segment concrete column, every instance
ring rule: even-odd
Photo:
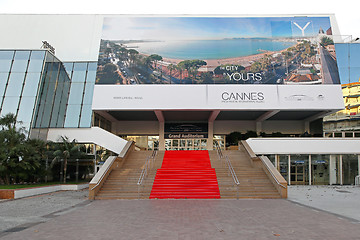
[[[312,185],[312,177],[311,179],[312,175],[312,165],[311,167],[312,163],[312,159],[310,153],[309,155],[309,171],[308,169],[309,175],[309,185]]]
[[[213,134],[214,130],[213,132],[214,123],[213,121],[209,121],[208,124],[208,131],[207,146],[207,150],[213,150]]]
[[[164,122],[160,121],[159,122],[159,149],[160,151],[164,151],[165,149],[165,141],[164,134],[165,126]]]
[[[304,124],[304,132],[308,132],[310,135],[310,122],[309,121],[305,121]]]
[[[329,168],[329,184],[332,185],[337,183],[336,165],[336,155],[330,155]]]
[[[358,155],[358,175],[360,175],[360,155]]]
[[[262,132],[262,122],[261,121],[257,121],[256,124],[256,131],[259,136],[260,132]]]
[[[288,185],[291,185],[291,158],[289,154],[288,157]]]
[[[340,181],[340,185],[343,185],[343,166],[342,155],[340,155],[340,157],[339,162],[340,160],[339,167],[339,171]]]

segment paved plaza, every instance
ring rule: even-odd
[[[90,202],[86,200],[87,191],[62,192],[30,198],[11,201],[0,202],[0,239],[40,239],[88,239],[229,239],[337,239],[360,239],[360,222],[353,218],[316,209],[312,206],[307,208],[303,203],[299,204],[293,202],[296,190],[291,187],[288,192],[293,194],[286,200],[279,199],[259,200],[100,200]],[[18,222],[17,226],[4,227],[3,223],[9,221]],[[305,191],[305,188],[298,191]]]

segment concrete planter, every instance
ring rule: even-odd
[[[55,185],[40,187],[27,188],[19,189],[0,189],[0,199],[15,199],[33,196],[43,194],[59,191],[67,190],[74,191],[83,189],[88,188],[89,184],[87,183],[85,184],[77,184],[79,185],[73,184]]]

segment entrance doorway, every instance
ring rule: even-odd
[[[165,150],[206,150],[207,148],[207,139],[165,139]]]
[[[304,161],[291,161],[291,184],[295,184],[304,185],[305,183],[305,175],[304,177],[305,172]]]

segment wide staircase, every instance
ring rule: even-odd
[[[279,192],[275,189],[274,185],[270,182],[269,178],[261,167],[260,162],[251,164],[251,160],[246,151],[244,150],[230,150],[226,151],[222,151],[223,155],[228,157],[240,184],[237,187],[234,183],[233,178],[229,172],[228,167],[224,161],[220,160],[216,151],[209,151],[210,158],[212,167],[215,168],[219,186],[221,198],[258,198],[262,199],[271,198],[281,198]]]
[[[216,198],[220,198],[220,194],[215,169],[211,167],[208,151],[193,151],[166,151],[162,165],[157,171],[155,179],[150,196],[150,199],[199,199],[203,198],[207,199]]]
[[[158,151],[153,164],[152,168],[147,177],[144,183],[139,188],[138,184],[139,177],[145,165],[145,159],[152,153],[145,151],[132,151],[129,156],[121,167],[113,169],[110,174],[106,181],[98,193],[95,197],[95,199],[132,199],[143,198],[148,199],[152,188],[152,184],[154,181],[156,170],[161,167],[163,156],[164,158],[164,151]]]
[[[139,177],[145,166],[145,159],[152,153],[145,151],[134,151],[130,153],[122,166],[113,169],[98,193],[96,194],[95,199],[167,199],[234,198],[280,198],[280,195],[262,168],[261,162],[252,163],[250,158],[245,150],[222,151],[224,156],[228,156],[235,173],[240,184],[236,187],[233,177],[229,172],[227,164],[223,160],[219,160],[217,151],[159,151],[154,160],[151,169],[140,186],[138,185]]]

